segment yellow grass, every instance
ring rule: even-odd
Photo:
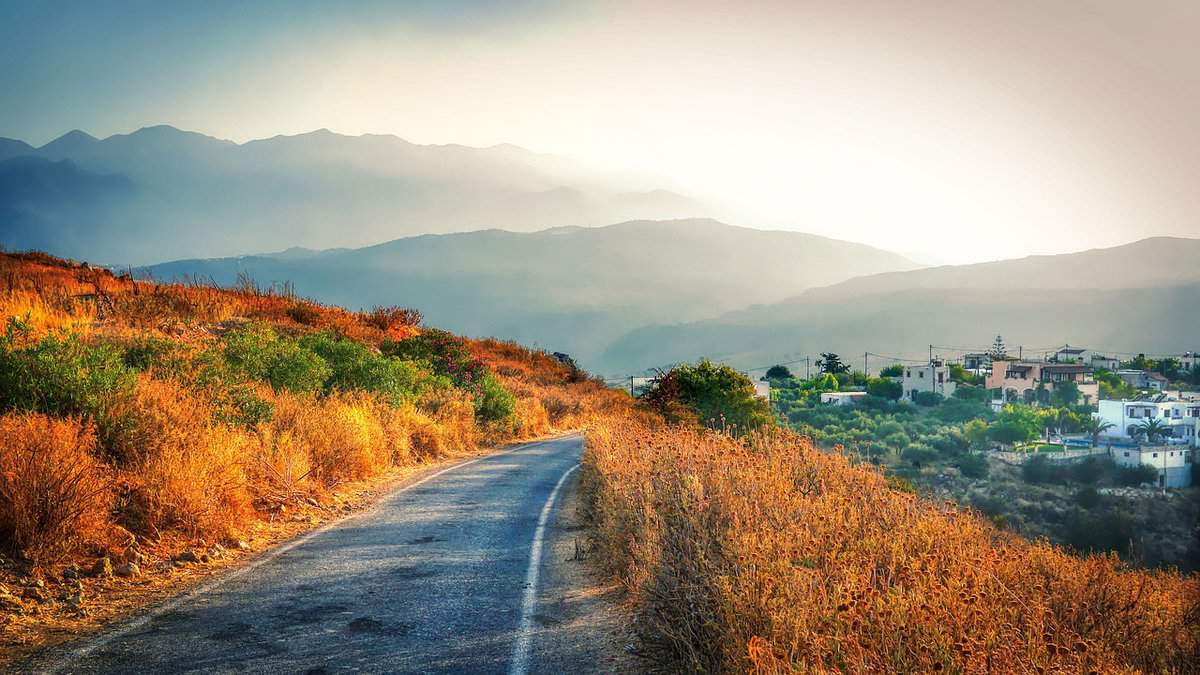
[[[629,586],[641,609],[645,638],[652,649],[668,657],[670,669],[716,672],[1186,672],[1200,662],[1200,581],[1171,572],[1129,571],[1114,557],[1077,557],[1044,543],[1032,543],[998,531],[976,514],[893,490],[877,470],[851,466],[843,457],[817,452],[807,440],[783,431],[736,440],[711,432],[672,429],[654,432],[634,424],[594,430],[588,434],[584,479],[597,529],[598,559]]]

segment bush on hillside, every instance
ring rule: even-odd
[[[1155,467],[1145,464],[1140,464],[1135,467],[1122,467],[1116,473],[1115,479],[1120,485],[1134,487],[1146,484],[1157,485],[1159,480],[1159,471]]]
[[[98,535],[107,523],[110,494],[107,473],[94,455],[96,440],[92,430],[77,419],[52,419],[37,413],[25,412],[0,416],[0,525],[0,541],[11,551],[38,562],[54,559]]]
[[[437,378],[420,363],[382,355],[374,351],[365,344],[324,332],[305,336],[298,341],[302,348],[310,350],[322,358],[330,368],[330,375],[323,386],[326,393],[335,390],[348,391],[357,389],[377,393],[383,396],[395,406],[414,401],[422,394],[435,388],[450,386],[448,378]]]
[[[926,407],[931,407],[939,405],[944,399],[944,395],[934,392],[914,392],[912,399],[915,404]]]
[[[52,335],[30,342],[27,334],[11,322],[5,334],[0,340],[0,411],[19,410],[40,412],[59,417],[82,416],[97,425],[101,440],[107,443],[118,430],[120,420],[113,412],[114,405],[132,393],[136,374],[123,362],[121,350],[106,344],[87,344],[77,337]]]
[[[332,372],[328,364],[314,352],[301,346],[297,340],[281,336],[266,324],[254,323],[230,331],[222,337],[223,354],[226,364],[235,377],[242,381],[251,380],[266,382],[276,390],[284,390],[296,393],[315,393],[323,389]]]
[[[989,473],[989,465],[986,457],[982,454],[968,454],[963,456],[958,460],[957,465],[962,475],[969,478],[978,479],[986,478]]]

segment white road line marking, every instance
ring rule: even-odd
[[[331,522],[285,544],[269,549],[259,557],[241,566],[190,589],[139,617],[121,625],[112,631],[67,652],[46,673],[51,675],[61,672],[83,657],[144,626],[152,620],[178,608],[187,602],[216,589],[271,561],[322,534],[373,512],[396,496],[452,471],[489,459],[564,439],[571,436],[565,436],[516,446],[511,449],[486,455],[450,466],[397,489],[369,508]]]
[[[560,478],[544,504],[533,537],[518,630],[518,637],[511,660],[509,671],[509,675],[527,675],[529,664],[529,655],[532,637],[532,621],[537,602],[537,588],[545,529],[553,505],[562,486],[571,474],[581,466],[577,463],[568,469]]]

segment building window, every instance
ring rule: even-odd
[[[1158,457],[1158,453],[1156,452],[1152,454],[1153,459]]]
[[[924,373],[924,371],[919,371],[918,373],[918,377],[922,379],[923,379]]]
[[[1123,453],[1124,457],[1129,457],[1130,452],[1126,451]]]

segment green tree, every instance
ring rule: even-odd
[[[850,366],[842,362],[839,356],[835,353],[821,353],[821,359],[817,360],[816,365],[821,373],[830,374],[836,376],[850,372]]]
[[[989,465],[985,456],[981,454],[968,454],[963,456],[958,460],[957,465],[963,476],[977,479],[986,478],[989,472]]]
[[[773,419],[768,402],[756,396],[753,382],[743,374],[726,365],[716,365],[706,358],[695,364],[680,364],[656,378],[644,397],[657,406],[667,408],[674,403],[679,403],[693,409],[701,422],[723,419],[726,425],[736,425],[742,429],[773,424]]]
[[[891,364],[880,370],[880,377],[902,377],[904,368],[902,364]]]
[[[1060,406],[1069,406],[1077,404],[1081,397],[1080,391],[1077,384],[1072,381],[1061,381],[1054,384],[1053,391],[1050,397],[1050,401],[1053,405]]]
[[[993,345],[989,351],[989,356],[994,360],[1002,360],[1007,359],[1007,353],[1005,344],[1001,336],[997,335],[994,341]]]
[[[867,385],[867,391],[870,395],[894,401],[899,399],[903,393],[903,388],[902,384],[893,380],[884,378],[872,378]]]
[[[986,447],[989,436],[989,427],[988,423],[981,419],[975,419],[967,422],[963,427],[963,433],[970,447],[975,450],[981,450]]]
[[[765,372],[765,378],[769,380],[782,379],[791,379],[793,376],[790,370],[786,366],[780,365],[773,365]]]
[[[1010,404],[1005,406],[989,429],[989,437],[1000,443],[1013,444],[1029,441],[1037,438],[1041,427],[1039,418],[1033,407],[1017,404]]]
[[[1145,419],[1140,425],[1135,427],[1136,435],[1145,438],[1147,442],[1153,444],[1161,440],[1170,435],[1170,430],[1168,425],[1158,418]]]
[[[1091,440],[1091,446],[1095,448],[1098,444],[1099,435],[1116,427],[1114,423],[1103,421],[1096,417],[1090,415],[1080,420],[1080,430],[1088,435]]]

